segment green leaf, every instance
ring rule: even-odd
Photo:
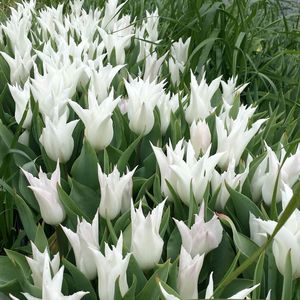
[[[73,280],[72,283],[74,284],[74,288],[78,291],[81,291],[90,292],[81,299],[92,300],[97,300],[97,297],[92,285],[82,272],[78,270],[75,266],[64,258],[63,257],[62,261],[67,270],[69,271],[71,275]]]
[[[36,233],[34,241],[35,246],[36,245],[40,252],[44,252],[44,251],[48,246],[48,241],[46,235],[45,235],[43,227],[39,224],[38,224]]]
[[[75,222],[75,225],[77,222],[77,216],[82,217],[89,222],[91,222],[91,219],[85,214],[62,188],[58,184],[57,188],[58,194],[60,199],[66,210],[67,215],[72,219],[73,223]]]
[[[151,277],[148,281],[145,286],[139,294],[137,295],[136,300],[145,300],[143,299],[151,300],[157,300],[160,294],[160,289],[158,283],[160,280],[165,282],[167,281],[170,265],[171,265],[169,260],[162,265],[158,265],[158,268]]]
[[[141,140],[143,136],[141,135],[137,137],[129,146],[121,155],[121,156],[118,161],[117,166],[120,172],[120,173],[124,173],[126,169],[126,167],[131,156],[135,150]]]
[[[137,293],[141,291],[146,284],[147,282],[147,280],[144,274],[140,268],[136,260],[132,254],[130,257],[130,258],[127,270],[127,276],[128,280],[135,277],[137,278],[137,282],[136,291]],[[132,284],[132,282],[128,282],[128,284]]]
[[[180,252],[181,244],[182,244],[181,237],[180,233],[177,227],[177,225],[172,232],[169,238],[167,245],[167,257],[175,261],[178,256]]]
[[[291,250],[289,250],[287,255],[286,257],[284,274],[283,277],[284,277],[283,284],[282,295],[281,299],[283,300],[288,299],[293,299],[293,271],[291,257]]]
[[[260,256],[256,265],[253,282],[253,286],[259,283],[261,284],[252,292],[252,299],[261,299],[260,295],[260,291],[262,290],[263,277],[264,273],[264,266],[265,252],[262,252]]]
[[[71,174],[74,179],[80,183],[89,187],[92,189],[98,189],[99,187],[97,168],[98,161],[97,156],[95,151],[85,138],[81,152],[79,156],[74,163],[71,170]]]

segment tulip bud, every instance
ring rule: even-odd
[[[200,255],[196,255],[193,259],[190,254],[187,252],[183,246],[181,246],[181,249],[179,263],[179,268],[177,284],[178,289],[180,296],[184,299],[198,299],[198,280],[201,269],[203,264],[204,258],[204,254]]]
[[[126,271],[129,263],[130,254],[128,254],[123,258],[122,252],[123,242],[123,237],[121,233],[116,246],[112,246],[112,249],[109,248],[108,244],[105,243],[105,252],[104,256],[99,250],[92,248],[91,249],[97,269],[98,277],[98,288],[99,298],[102,300],[114,300],[115,285],[117,280],[119,279],[119,284],[120,292],[123,297],[128,290]]]
[[[197,254],[201,255],[205,253],[206,254],[217,247],[221,242],[223,229],[221,224],[219,220],[215,214],[212,219],[207,222],[204,221],[204,204],[202,204],[198,215],[195,216],[195,222],[190,229],[185,225],[183,221],[179,221],[174,219],[180,233],[181,234],[182,244],[186,251],[194,258]]]
[[[125,211],[130,208],[130,203],[132,191],[132,177],[135,169],[120,177],[120,173],[116,165],[112,173],[108,175],[104,174],[99,164],[98,166],[98,176],[101,192],[101,199],[99,208],[99,212],[101,217],[106,218],[110,220],[114,219],[121,211]]]
[[[98,250],[99,248],[98,220],[98,212],[97,212],[91,225],[85,220],[80,222],[78,218],[77,223],[77,229],[76,233],[75,233],[66,227],[61,226],[71,245],[73,249],[75,255],[76,265],[81,272],[90,280],[93,280],[96,276],[97,271],[96,266],[92,257],[93,254],[90,248],[91,246]]]
[[[43,146],[49,158],[56,162],[58,160],[62,163],[66,163],[70,158],[72,154],[74,146],[74,141],[72,135],[74,129],[78,121],[79,120],[72,121],[67,124],[67,111],[60,117],[58,113],[58,109],[56,106],[53,121],[47,116],[45,116],[45,126],[39,139],[40,142]]]
[[[89,103],[89,109],[84,109],[77,103],[73,101],[69,101],[70,105],[80,118],[85,126],[85,136],[89,142],[95,150],[101,150],[107,147],[110,143],[113,137],[113,123],[111,118],[113,111],[118,104],[120,100],[119,98],[115,100],[113,98],[113,92],[111,92],[109,96],[99,104],[98,104],[95,94],[94,96],[91,92],[88,99]]]
[[[57,190],[57,184],[61,185],[60,184],[60,173],[59,162],[57,162],[57,166],[50,179],[48,179],[46,173],[43,173],[41,169],[39,173],[38,178],[33,176],[32,174],[22,169],[22,171],[30,184],[29,188],[32,190],[39,205],[41,213],[42,218],[47,224],[54,225],[58,225],[64,220],[65,216],[65,211],[63,206],[59,198]]]
[[[192,144],[196,154],[198,156],[201,152],[204,153],[206,152],[211,143],[211,137],[210,130],[208,126],[204,120],[203,123],[200,119],[196,124],[195,120],[190,127],[190,140]]]
[[[159,261],[161,257],[164,242],[163,241],[159,234],[159,230],[161,222],[165,201],[163,201],[155,208],[145,217],[142,210],[141,201],[137,210],[134,207],[132,202],[131,207],[131,220],[132,224],[131,247],[131,251],[138,263],[141,268],[145,270],[153,268]]]

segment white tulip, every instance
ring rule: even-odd
[[[196,78],[191,71],[191,86],[190,84],[191,92],[189,104],[185,111],[185,115],[186,121],[190,124],[194,121],[203,120],[212,113],[214,109],[211,104],[211,100],[213,96],[219,87],[221,79],[221,76],[213,80],[209,86],[206,82],[205,73],[203,75],[199,85],[198,84]]]
[[[193,257],[199,254],[199,255],[206,254],[217,247],[221,243],[223,230],[222,226],[219,220],[215,214],[212,219],[205,223],[204,216],[204,204],[202,204],[198,215],[195,216],[195,222],[190,229],[185,225],[183,221],[179,221],[174,219],[180,233],[181,234],[182,244],[186,251]]]
[[[189,37],[184,43],[182,40],[182,38],[181,38],[176,42],[173,43],[171,47],[171,54],[173,58],[184,66],[187,60],[188,56],[188,49],[190,44],[191,38]]]
[[[97,271],[96,266],[92,257],[93,254],[90,248],[91,246],[98,250],[99,248],[98,220],[98,212],[97,212],[91,224],[84,220],[80,221],[78,217],[77,222],[77,228],[76,233],[67,228],[68,227],[61,226],[71,245],[73,249],[75,255],[76,265],[81,272],[90,280],[93,280],[96,276]]]
[[[183,246],[181,246],[181,249],[179,263],[179,267],[177,285],[180,296],[184,299],[198,299],[198,280],[201,269],[203,264],[204,258],[204,254],[200,255],[197,255],[192,258],[190,254],[187,252]]]
[[[117,280],[119,279],[119,284],[120,292],[123,297],[128,290],[126,271],[129,263],[130,254],[128,254],[123,258],[122,252],[123,242],[123,237],[121,233],[116,246],[112,246],[111,250],[106,242],[105,245],[105,253],[104,255],[98,250],[91,248],[97,269],[98,277],[98,291],[100,300],[114,300],[115,285]]]
[[[227,82],[226,82],[222,80],[221,82],[223,94],[223,101],[231,105],[233,104],[235,97],[239,96],[246,87],[247,87],[248,83],[241,85],[236,87],[238,76],[234,77],[229,78]]]
[[[145,67],[143,79],[146,80],[148,79],[150,82],[155,81],[156,81],[159,76],[161,72],[161,67],[164,61],[167,54],[167,52],[162,56],[158,59],[157,54],[156,52],[151,53],[149,52],[147,53],[146,54],[145,63]]]
[[[26,257],[27,262],[30,268],[32,273],[31,275],[33,279],[34,285],[39,288],[42,288],[43,284],[43,277],[44,267],[45,261],[49,263],[52,271],[54,275],[58,272],[59,268],[60,260],[59,253],[58,253],[54,256],[52,260],[50,260],[50,259],[47,247],[44,251],[45,252],[40,252],[36,246],[33,242],[31,242],[32,254],[32,258],[28,257]]]
[[[51,179],[48,179],[46,173],[43,173],[41,168],[37,178],[30,173],[22,169],[22,171],[30,184],[29,188],[32,190],[39,205],[41,213],[42,218],[47,224],[54,225],[58,225],[64,220],[65,216],[65,211],[63,206],[59,198],[57,187],[58,183],[60,186],[60,173],[59,162],[58,162],[55,170],[51,176]]]
[[[45,126],[39,139],[40,142],[43,146],[49,158],[55,161],[59,160],[62,164],[66,162],[70,159],[74,148],[74,142],[72,134],[77,124],[78,120],[70,121],[72,122],[67,123],[67,111],[61,116],[58,115],[58,108],[54,108],[55,111],[53,121],[47,116],[45,116]]]
[[[99,104],[98,103],[95,95],[90,92],[88,100],[89,104],[89,109],[84,109],[77,103],[73,101],[69,101],[70,105],[83,122],[85,126],[85,137],[96,151],[101,150],[105,148],[109,145],[112,140],[113,136],[113,123],[111,118],[113,111],[118,104],[120,100],[119,98],[114,100],[113,96],[113,92],[111,92],[110,95]]]
[[[115,165],[113,172],[107,175],[103,173],[101,168],[98,163],[98,176],[101,192],[101,198],[100,202],[99,211],[101,217],[111,220],[115,218],[119,215],[121,211],[124,212],[130,208],[130,202],[132,194],[132,177],[135,170],[128,172],[122,176],[120,176],[120,172]]]
[[[159,230],[162,218],[163,211],[165,200],[157,206],[145,217],[142,210],[141,201],[138,208],[139,209],[135,209],[132,202],[131,209],[131,223],[132,227],[131,244],[131,251],[138,263],[141,268],[145,270],[153,268],[160,260],[163,248],[164,241],[159,234]]]
[[[198,155],[202,152],[203,153],[205,153],[209,147],[211,143],[211,135],[210,130],[206,122],[204,121],[199,120],[197,123],[193,121],[190,127],[190,140],[193,146],[196,155]]]
[[[9,85],[8,86],[10,90],[10,92],[15,102],[15,118],[17,123],[20,124],[21,121],[24,113],[27,107],[26,119],[25,117],[25,119],[22,127],[26,129],[29,129],[31,124],[32,116],[32,112],[29,105],[30,101],[30,86],[29,81],[26,81],[23,88],[17,84],[15,86]]]

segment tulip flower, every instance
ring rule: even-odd
[[[187,252],[183,246],[181,246],[181,249],[179,263],[179,269],[178,274],[177,285],[180,296],[184,299],[198,299],[198,280],[201,269],[203,264],[204,258],[204,254],[200,255],[197,255],[192,258],[190,254]]]
[[[247,296],[261,284],[257,284],[257,285],[252,286],[254,287],[244,289],[238,292],[232,296],[226,299],[248,299]],[[213,278],[213,273],[212,271],[209,277],[209,283],[206,290],[205,299],[214,299],[213,294],[214,287]]]
[[[107,51],[109,59],[111,59],[111,55],[113,50],[115,50],[115,52],[116,64],[121,65],[125,63],[125,49],[133,35],[131,34],[123,36],[120,36],[114,33],[107,33],[104,29],[100,28],[98,30],[101,37],[105,45],[105,47]]]
[[[215,214],[208,222],[205,222],[204,217],[204,204],[202,204],[199,213],[199,215],[195,215],[195,222],[190,229],[185,225],[183,221],[179,221],[174,219],[180,233],[182,241],[182,244],[186,251],[193,257],[199,255],[206,254],[212,250],[218,247],[221,242],[223,229],[221,224],[219,220]]]
[[[37,178],[30,173],[22,169],[22,171],[30,184],[29,188],[32,190],[39,205],[41,213],[42,218],[47,224],[54,225],[58,225],[64,220],[65,216],[65,211],[63,206],[59,198],[57,190],[57,185],[60,184],[60,173],[59,162],[58,162],[55,170],[51,176],[51,179],[48,179],[46,173],[43,173],[41,168]]]
[[[91,247],[98,250],[99,248],[98,218],[98,211],[93,220],[92,225],[85,220],[80,221],[78,217],[77,222],[77,228],[76,233],[67,228],[68,227],[61,226],[71,245],[73,249],[75,255],[76,265],[81,272],[90,280],[93,280],[96,276],[97,271],[96,266],[92,257],[93,254],[90,248]]]
[[[241,191],[244,183],[249,173],[249,167],[250,161],[249,159],[245,169],[243,173],[237,174],[235,172],[235,161],[234,159],[230,162],[226,171],[221,174],[215,170],[214,171],[211,183],[213,193],[218,192],[216,200],[216,208],[220,209],[224,209],[225,206],[230,195],[227,189],[226,184],[232,188],[232,189],[236,189],[238,187],[239,191]]]
[[[165,134],[169,126],[171,117],[172,108],[172,104],[170,96],[170,93],[166,94],[163,94],[159,99],[156,106],[157,106],[159,113],[160,117],[161,133],[164,134]]]
[[[191,38],[189,37],[184,43],[182,40],[182,38],[181,38],[176,42],[173,43],[171,47],[171,54],[173,58],[184,66],[187,60],[188,56],[188,49],[190,44]]]
[[[295,279],[300,277],[300,268],[299,264],[300,256],[299,250],[300,246],[299,236],[300,224],[300,210],[296,209],[291,215],[275,236],[273,240],[272,250],[278,270],[283,276],[285,273],[285,264],[288,253],[290,252],[291,257],[292,273],[293,278]],[[272,220],[265,221],[261,219],[250,215],[249,223],[250,227],[251,237],[259,246],[266,240],[266,236],[272,234],[274,230],[277,225],[277,222]],[[283,200],[283,211],[284,211],[293,194],[292,190],[285,184],[281,191]],[[263,239],[259,239],[260,235]]]
[[[194,149],[197,157],[201,153],[205,153],[209,147],[211,143],[211,135],[210,130],[208,126],[205,121],[198,120],[197,124],[194,120],[190,127],[190,140]]]
[[[11,94],[15,103],[15,118],[17,123],[20,124],[21,121],[24,113],[27,107],[29,107],[28,108],[24,122],[22,127],[26,129],[29,129],[31,124],[32,116],[32,112],[29,105],[30,99],[30,86],[29,81],[26,81],[23,88],[17,84],[15,86],[9,85],[8,85]]]
[[[124,212],[130,208],[130,202],[132,194],[132,177],[135,171],[135,169],[120,177],[120,172],[115,165],[113,172],[108,175],[103,173],[100,165],[98,163],[98,177],[100,186],[101,194],[101,198],[100,202],[99,211],[101,217],[111,220],[115,218],[121,211]]]
[[[67,111],[61,116],[59,116],[58,107],[54,108],[54,117],[52,121],[48,116],[45,116],[45,126],[39,139],[40,142],[43,146],[49,158],[56,162],[58,160],[62,163],[66,163],[70,158],[72,154],[74,147],[74,141],[72,135],[78,121],[79,120],[75,120],[67,123]]]
[[[125,81],[125,86],[127,91],[128,97],[127,108],[127,112],[129,120],[129,128],[134,132],[139,135],[141,134],[146,135],[150,132],[153,127],[154,123],[154,109],[159,100],[164,94],[164,82],[157,84],[148,80],[145,81],[139,78],[129,82]]]
[[[156,52],[150,53],[149,51],[147,54],[146,52],[145,64],[145,68],[144,73],[143,80],[147,80],[147,78],[150,82],[155,81],[156,81],[159,76],[161,71],[161,67],[164,61],[167,54],[167,52],[162,56],[158,59],[157,54]]]
[[[101,22],[101,27],[104,29],[110,31],[108,32],[112,31],[113,27],[113,25],[118,19],[121,9],[124,5],[126,3],[120,3],[122,4],[118,5],[118,0],[107,0],[105,6],[104,15]]]
[[[234,159],[237,166],[244,151],[246,147],[250,141],[259,130],[261,126],[267,119],[260,119],[253,123],[251,128],[248,130],[248,123],[255,111],[255,108],[251,107],[245,108],[247,107],[242,105],[239,109],[238,113],[235,119],[232,119],[230,115],[230,109],[226,109],[225,105],[225,110],[221,115],[216,117],[216,127],[218,143],[217,153],[224,153],[218,165],[223,169],[227,168],[230,161]]]
[[[9,66],[10,70],[10,83],[14,85],[17,84],[21,84],[25,83],[28,79],[30,75],[31,70],[36,57],[36,55],[32,56],[31,57],[30,51],[31,53],[31,48],[29,48],[27,52],[22,57],[16,48],[15,53],[15,57],[13,58],[6,53],[4,52],[0,52],[0,53],[6,61]]]
[[[111,250],[106,242],[105,245],[105,254],[103,255],[100,251],[95,249],[91,247],[95,263],[97,268],[98,278],[98,291],[100,300],[114,300],[115,285],[117,280],[119,279],[119,284],[120,292],[123,297],[128,290],[126,271],[129,263],[130,253],[123,258],[122,252],[123,242],[122,232],[115,247],[113,245]]]
[[[84,296],[90,292],[82,292],[84,291],[77,292],[72,295],[68,296],[64,296],[61,292],[62,285],[63,281],[64,266],[62,266],[56,274],[52,277],[51,272],[49,261],[49,259],[46,259],[43,266],[43,279],[42,294],[42,298],[38,298],[34,297],[27,293],[23,293],[23,294],[27,300],[79,300]],[[19,300],[19,299],[11,295],[10,295],[13,300]]]
[[[119,65],[115,67],[114,67],[109,64],[104,67],[100,67],[98,71],[94,70],[92,71],[91,78],[91,87],[92,87],[98,101],[100,103],[106,98],[109,96],[109,90],[111,83],[113,79],[119,71],[121,69],[125,66]]]
[[[43,284],[43,279],[44,265],[47,261],[50,265],[52,272],[54,275],[58,272],[59,268],[60,260],[59,253],[58,253],[54,256],[52,260],[50,260],[50,259],[47,247],[44,251],[45,252],[40,252],[36,246],[33,242],[31,242],[32,254],[32,258],[28,257],[26,257],[27,262],[32,272],[32,274],[31,275],[35,286],[39,288],[42,288]]]
[[[111,117],[114,109],[118,104],[120,100],[119,98],[113,100],[113,92],[111,92],[110,95],[99,104],[94,94],[90,93],[88,99],[89,105],[89,109],[84,109],[77,103],[73,101],[69,101],[70,105],[83,122],[85,126],[85,136],[89,142],[96,151],[101,150],[105,148],[109,145],[112,140],[113,136],[113,125]]]
[[[202,77],[200,84],[198,85],[196,78],[191,71],[191,86],[190,84],[191,92],[190,101],[188,106],[185,111],[185,118],[189,125],[194,121],[203,120],[213,112],[213,108],[211,104],[211,100],[213,96],[217,90],[220,84],[221,76],[213,80],[209,86],[206,82],[205,73]]]
[[[241,85],[236,87],[238,76],[234,77],[229,78],[227,82],[226,82],[222,80],[221,82],[223,94],[222,93],[223,98],[224,99],[222,100],[231,105],[233,104],[235,98],[241,94],[243,90],[247,87],[248,83]]]
[[[181,64],[171,57],[168,62],[170,77],[171,75],[171,82],[172,82],[174,86],[178,86],[180,83],[180,72],[183,73],[184,69],[184,68]]]
[[[137,210],[134,207],[132,202],[131,207],[131,223],[132,227],[131,244],[131,251],[137,261],[139,265],[142,269],[147,270],[153,268],[160,260],[163,248],[164,241],[159,234],[159,230],[162,218],[163,211],[165,200],[157,206],[145,217],[142,210],[141,201]]]

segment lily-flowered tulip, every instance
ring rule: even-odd
[[[300,276],[300,267],[299,263],[300,259],[300,251],[299,253],[300,245],[299,233],[300,231],[300,210],[296,209],[291,215],[275,236],[273,240],[272,250],[278,270],[283,275],[285,274],[286,262],[287,255],[290,253],[291,257],[292,275],[294,279],[299,278]],[[250,225],[251,238],[259,245],[266,240],[266,235],[271,235],[277,225],[277,222],[272,220],[265,221],[261,219],[250,215],[249,225]],[[285,185],[281,192],[282,192],[282,198],[284,199],[283,206],[283,211],[284,211],[293,194],[291,189],[286,185]]]
[[[93,220],[92,224],[88,223],[85,219],[80,222],[79,218],[77,221],[77,228],[76,233],[66,227],[61,226],[71,245],[75,254],[76,266],[89,280],[93,280],[96,276],[97,271],[96,266],[93,259],[93,254],[90,248],[91,247],[97,250],[99,249],[98,218],[98,211]]]
[[[28,257],[26,257],[26,259],[30,268],[32,273],[31,275],[35,286],[39,288],[42,288],[43,284],[43,277],[44,267],[45,261],[49,263],[53,274],[55,275],[58,271],[59,270],[60,260],[59,253],[58,253],[54,256],[52,260],[50,260],[50,259],[47,247],[44,251],[45,252],[40,252],[36,246],[33,242],[31,242],[32,254],[32,258]]]
[[[105,6],[104,15],[101,22],[101,27],[109,31],[109,32],[113,30],[113,25],[118,19],[121,9],[124,5],[126,3],[122,3],[118,5],[118,0],[108,0],[107,2],[106,0]]]
[[[217,153],[224,153],[218,165],[223,169],[227,168],[230,162],[233,158],[237,166],[244,151],[246,147],[250,141],[259,130],[261,126],[267,119],[260,119],[253,123],[251,128],[248,130],[248,123],[250,119],[253,115],[256,108],[251,107],[247,107],[242,105],[239,109],[238,113],[235,119],[231,118],[230,113],[230,106],[225,106],[225,110],[220,116],[216,117],[216,127],[218,143]]]
[[[145,217],[142,210],[141,201],[138,208],[139,209],[135,209],[132,202],[131,209],[131,222],[132,227],[131,244],[131,251],[138,263],[141,268],[145,270],[153,268],[159,261],[161,257],[164,242],[159,233],[159,230],[162,218],[163,211],[165,200],[157,206]]]
[[[254,287],[244,289],[238,292],[232,296],[226,299],[248,299],[247,296],[261,284],[257,284],[257,285],[252,286]],[[211,272],[209,279],[209,283],[206,290],[205,299],[214,299],[213,295],[214,291],[213,274],[213,272]]]
[[[193,257],[187,252],[183,246],[181,246],[181,249],[179,263],[179,269],[178,273],[177,286],[180,296],[184,299],[198,299],[198,280],[201,269],[203,264],[204,258],[204,253],[200,256],[199,254]]]
[[[96,151],[101,150],[105,148],[109,145],[112,140],[113,136],[113,123],[111,118],[113,111],[118,104],[120,100],[119,98],[114,100],[113,96],[113,92],[111,92],[110,95],[99,104],[96,97],[93,93],[89,93],[88,101],[89,103],[89,109],[84,109],[77,103],[73,101],[69,101],[70,105],[83,122],[85,126],[85,137]]]
[[[300,149],[299,145],[296,152],[284,160],[286,153],[283,147],[281,150],[280,159],[278,159],[275,152],[266,144],[265,145],[267,152],[266,156],[261,162],[258,166],[253,176],[251,183],[251,193],[255,201],[257,201],[262,197],[264,201],[267,205],[271,205],[273,196],[273,194],[278,176],[277,190],[275,194],[276,200],[277,202],[281,200],[281,196],[280,191],[286,183],[291,188],[299,178],[300,170]]]
[[[159,58],[157,57],[157,53],[155,52],[151,53],[146,53],[145,63],[145,67],[143,79],[146,80],[148,79],[151,82],[156,80],[160,74],[161,70],[161,67],[164,61],[167,54],[167,51],[164,55]]]
[[[148,80],[145,81],[139,78],[129,82],[125,81],[125,86],[127,91],[128,97],[127,108],[127,112],[129,120],[129,128],[134,132],[139,135],[141,134],[146,135],[150,132],[153,127],[154,123],[154,109],[159,100],[164,94],[164,82],[157,84]]]
[[[130,252],[123,258],[122,252],[123,242],[122,232],[115,247],[113,245],[111,250],[107,243],[105,243],[105,251],[104,255],[99,251],[93,248],[91,248],[97,269],[98,277],[98,291],[100,300],[114,300],[115,284],[119,278],[119,284],[120,292],[123,297],[128,290],[127,278],[126,273],[130,257]]]
[[[188,226],[182,221],[175,220],[176,224],[181,235],[182,244],[186,251],[193,257],[199,254],[199,255],[206,254],[212,250],[218,247],[221,242],[223,233],[223,229],[221,224],[219,220],[215,214],[208,222],[205,222],[204,217],[204,204],[202,204],[200,208],[199,215],[195,215],[195,222],[189,230]]]
[[[226,82],[222,80],[221,82],[223,94],[222,93],[223,98],[224,99],[222,100],[231,105],[233,104],[235,98],[241,94],[243,90],[247,87],[248,83],[241,85],[236,87],[238,76],[234,77],[229,78],[227,82]]]
[[[56,106],[53,121],[47,116],[45,116],[45,126],[39,139],[40,142],[43,146],[49,158],[55,161],[59,160],[62,164],[66,162],[70,159],[74,148],[74,141],[72,135],[78,121],[79,120],[75,120],[68,123],[67,122],[68,115],[66,111],[62,116],[59,116],[58,109]]]
[[[29,81],[26,81],[23,88],[21,87],[17,84],[15,86],[9,85],[8,86],[15,103],[15,118],[17,123],[20,124],[21,121],[24,113],[27,107],[29,107],[28,108],[24,122],[22,127],[26,129],[29,129],[31,124],[32,116],[32,112],[29,105],[30,99],[30,86]]]
[[[30,173],[22,169],[22,171],[30,184],[29,188],[32,190],[39,205],[41,213],[42,218],[47,224],[54,225],[58,225],[64,220],[65,216],[65,211],[63,206],[59,198],[57,189],[57,185],[60,185],[60,171],[59,162],[57,162],[57,166],[50,179],[47,178],[47,174],[42,172],[41,168],[37,178]]]
[[[77,292],[72,295],[68,296],[64,296],[61,291],[63,280],[64,266],[62,266],[56,274],[52,277],[51,272],[49,261],[49,259],[45,259],[45,261],[43,267],[43,277],[42,294],[42,298],[38,298],[31,295],[27,293],[23,293],[23,294],[27,300],[79,300],[84,296],[90,292],[82,292],[84,291]],[[13,300],[19,300],[19,299],[11,295],[10,295]]]
[[[23,55],[25,56],[21,56],[17,49],[16,51],[15,49],[15,57],[13,58],[6,53],[4,52],[0,52],[6,61],[9,66],[10,70],[10,80],[11,84],[21,84],[25,83],[28,79],[34,62],[37,55],[31,56],[31,53],[30,55],[31,48]]]
[[[132,177],[135,171],[135,170],[128,172],[122,176],[120,176],[120,172],[115,165],[113,172],[107,175],[103,173],[100,165],[98,163],[98,177],[100,186],[101,194],[101,198],[100,202],[99,211],[101,217],[111,220],[115,218],[121,211],[124,212],[130,208],[130,204],[132,193]]]
[[[221,76],[213,80],[209,86],[206,82],[205,73],[202,77],[200,84],[198,85],[196,78],[191,71],[191,84],[190,86],[191,90],[190,101],[188,106],[185,111],[185,117],[186,121],[190,124],[194,121],[203,120],[213,112],[213,108],[211,104],[211,100],[213,96],[219,87],[221,79]]]
[[[249,169],[250,159],[248,161],[245,169],[243,173],[237,174],[235,172],[235,163],[234,158],[229,164],[227,170],[220,174],[218,171],[214,170],[214,171],[211,183],[213,193],[218,192],[216,200],[216,209],[224,209],[225,206],[230,195],[227,189],[226,184],[232,188],[232,189],[236,189],[238,187],[239,191],[241,191],[244,183],[249,173]]]
[[[187,60],[188,56],[188,49],[190,44],[191,38],[189,37],[184,43],[181,37],[177,42],[174,42],[171,47],[171,54],[174,59],[178,62],[184,66]]]
[[[209,147],[211,143],[211,135],[210,130],[208,126],[205,121],[198,120],[197,124],[194,120],[190,127],[190,140],[197,156],[201,153],[205,153]]]

